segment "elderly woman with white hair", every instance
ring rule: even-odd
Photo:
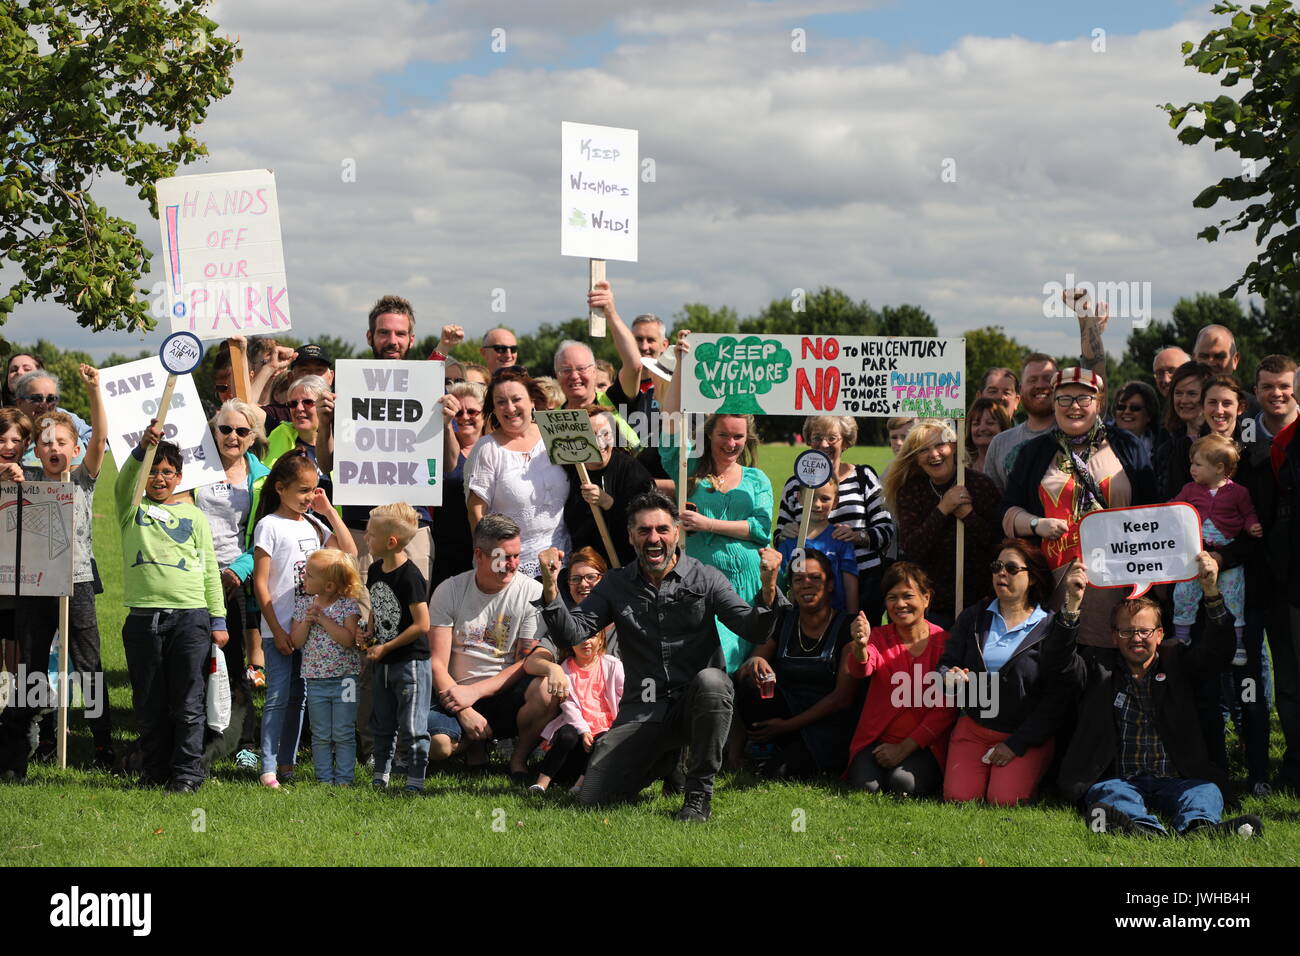
[[[210,422],[224,474],[223,480],[194,489],[195,504],[208,518],[225,597],[228,630],[232,637],[223,647],[232,691],[232,720],[224,733],[209,740],[205,749],[206,764],[225,757],[243,745],[235,759],[240,766],[256,767],[254,719],[243,642],[236,637],[245,633],[247,599],[243,587],[253,572],[252,527],[263,484],[270,470],[256,457],[255,450],[265,443],[263,412],[257,406],[232,398],[221,405]]]
[[[92,431],[91,426],[78,416],[59,406],[61,392],[59,378],[53,373],[38,367],[24,373],[15,380],[12,385],[16,406],[34,422],[49,411],[59,411],[69,416],[77,432],[82,452],[74,458],[71,464],[79,464],[90,444]],[[30,444],[22,462],[25,466],[39,463],[35,453],[35,440]]]
[[[856,556],[861,604],[873,622],[877,624],[884,609],[879,590],[882,562],[896,536],[895,523],[886,503],[881,479],[869,465],[856,465],[843,459],[843,452],[856,443],[858,431],[856,420],[849,416],[809,416],[804,422],[802,433],[809,447],[823,452],[832,460],[832,480],[838,482],[838,502],[829,517],[833,539],[851,542]],[[784,538],[796,538],[802,514],[800,486],[793,474],[785,484],[781,497],[778,519]]]
[[[267,437],[267,448],[261,462],[269,468],[286,452],[298,448],[303,449],[313,463],[317,463],[321,486],[328,495],[332,494],[332,485],[327,471],[321,469],[318,460],[318,439],[328,443],[332,453],[332,430],[322,426],[321,413],[332,416],[334,399],[328,383],[321,376],[307,375],[294,382],[288,393],[286,402],[291,417],[277,425]],[[332,456],[326,459],[327,463],[332,460]]]
[[[990,581],[987,569],[997,554],[1002,535],[999,523],[1001,497],[995,485],[982,472],[967,470],[964,485],[956,482],[957,448],[955,430],[943,420],[922,419],[913,427],[885,478],[885,495],[898,525],[900,545],[905,559],[919,565],[933,581],[934,591],[927,618],[948,629],[966,605],[989,597]],[[956,607],[956,532],[958,519],[965,525],[963,607]]]

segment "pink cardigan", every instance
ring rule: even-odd
[[[590,726],[572,694],[572,684],[570,680],[570,693],[565,699],[561,706],[560,714],[542,729],[542,738],[549,741],[560,728],[566,725],[572,725],[581,733],[590,733]],[[621,660],[607,654],[601,657],[599,664],[603,669],[605,699],[612,712],[617,714],[623,692],[624,672]],[[575,659],[570,657],[560,665],[567,675],[573,674],[577,667]]]
[[[1186,483],[1174,500],[1188,503],[1196,507],[1202,521],[1211,521],[1229,542],[1236,539],[1244,529],[1259,523],[1248,489],[1229,479],[1214,493],[1193,481]]]

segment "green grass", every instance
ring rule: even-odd
[[[499,774],[471,775],[454,768],[431,775],[423,798],[323,787],[311,782],[310,759],[299,765],[305,780],[280,792],[266,791],[230,764],[220,765],[197,795],[178,796],[137,788],[106,774],[78,769],[89,761],[91,745],[84,721],[72,717],[71,770],[35,766],[28,785],[0,785],[0,864],[13,866],[340,865],[585,865],[807,865],[1296,866],[1300,861],[1300,800],[1284,796],[1245,800],[1244,811],[1263,815],[1267,833],[1261,841],[1145,840],[1092,834],[1072,809],[1052,802],[1011,810],[894,799],[845,791],[837,787],[759,783],[747,774],[721,778],[709,825],[684,827],[670,820],[680,801],[649,795],[637,805],[592,811],[574,807],[562,791],[534,803]],[[96,502],[96,546],[106,590],[99,603],[102,642],[120,749],[131,736],[130,697],[121,638],[119,542],[111,511],[112,463],[107,463]],[[760,459],[779,493],[798,449],[765,445]],[[889,457],[882,449],[856,449],[863,459],[877,466]],[[1274,733],[1274,760],[1281,743]]]

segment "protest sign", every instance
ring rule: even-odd
[[[562,128],[561,255],[637,262],[638,144],[638,131],[628,129],[564,122]]]
[[[291,321],[274,174],[266,168],[234,172],[173,177],[156,182],[158,211],[162,237],[164,280],[172,331],[192,331],[204,339],[290,330]]]
[[[535,416],[551,462],[560,465],[575,465],[582,484],[591,484],[586,464],[602,464],[601,450],[588,413],[584,410],[559,409],[555,410],[535,410]],[[620,566],[601,508],[595,504],[590,504],[592,513],[612,568]]]
[[[17,573],[20,594],[25,597],[70,596],[73,590],[73,542],[74,487],[71,482],[26,481],[0,484],[0,595],[15,596],[15,579]],[[21,528],[21,554],[18,546]]]
[[[553,463],[558,465],[600,463],[602,458],[590,417],[586,411],[581,409],[573,410],[562,409],[545,411],[539,409],[535,411],[536,421],[546,446],[547,453]]]
[[[179,445],[183,462],[182,475],[177,492],[224,480],[224,471],[191,374],[176,376],[176,383],[164,416],[159,414],[161,399],[169,375],[159,357],[151,357],[101,370],[101,388],[109,429],[109,447],[119,468],[138,444],[143,433],[153,419],[165,417],[164,438]]]
[[[806,416],[811,414],[880,417],[908,416],[964,419],[966,402],[965,340],[921,337],[860,337],[833,335],[772,335],[704,334],[690,336],[692,348],[683,380],[683,407],[693,413],[777,414]]]
[[[339,360],[335,366],[335,390],[334,503],[341,505],[376,505],[403,501],[413,505],[441,505],[444,414],[437,400],[446,391],[443,361],[403,362],[388,360]]]
[[[1090,584],[1097,587],[1132,587],[1129,598],[1141,596],[1153,585],[1193,579],[1198,575],[1196,556],[1203,549],[1199,513],[1191,504],[1177,503],[1098,511],[1085,515],[1079,524],[1080,550]]]
[[[819,450],[810,449],[797,456],[794,467],[794,475],[801,488],[801,516],[796,550],[801,554],[805,546],[811,521],[813,496],[816,489],[821,487],[830,481],[834,472],[834,465],[829,456]]]

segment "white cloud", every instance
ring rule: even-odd
[[[608,265],[624,311],[671,314],[689,300],[736,307],[743,316],[797,287],[832,285],[876,305],[917,303],[931,312],[944,335],[997,323],[1028,344],[1063,353],[1077,341],[1069,324],[1051,329],[1041,313],[1041,286],[1072,271],[1081,279],[1151,281],[1160,317],[1180,295],[1221,288],[1234,279],[1251,254],[1245,239],[1208,245],[1193,237],[1212,217],[1189,204],[1217,176],[1240,171],[1231,158],[1179,144],[1156,104],[1217,96],[1217,84],[1182,65],[1179,44],[1210,29],[1203,21],[1108,40],[1108,53],[1094,54],[1087,39],[1064,43],[966,37],[942,55],[889,56],[874,40],[810,43],[809,54],[792,54],[780,16],[768,23],[751,4],[718,3],[701,15],[753,14],[743,30],[678,28],[697,6],[680,4],[637,13],[616,5],[588,28],[621,24],[621,42],[594,67],[507,57],[494,73],[456,77],[447,98],[394,115],[385,112],[384,75],[414,64],[455,62],[486,43],[483,26],[507,8],[451,6],[435,11],[401,0],[357,7],[331,2],[228,6],[216,17],[247,49],[234,90],[200,131],[212,154],[201,169],[276,168],[297,335],[332,334],[360,342],[369,305],[382,293],[396,291],[415,299],[422,334],[449,320],[480,330],[503,317],[488,311],[492,288],[508,290],[507,322],[522,331],[582,313],[586,265],[558,255],[558,124],[565,119],[639,128],[642,154],[656,159],[658,181],[641,189],[641,263]],[[560,50],[585,5],[566,3],[519,13],[506,27]],[[29,305],[3,332],[14,341],[36,339],[57,307]],[[108,351],[136,345],[74,332],[60,339]],[[356,159],[356,183],[339,179],[344,158]],[[956,160],[957,182],[939,179],[944,159]],[[140,217],[141,234],[156,247],[157,225]],[[1119,353],[1124,327],[1107,341]]]

